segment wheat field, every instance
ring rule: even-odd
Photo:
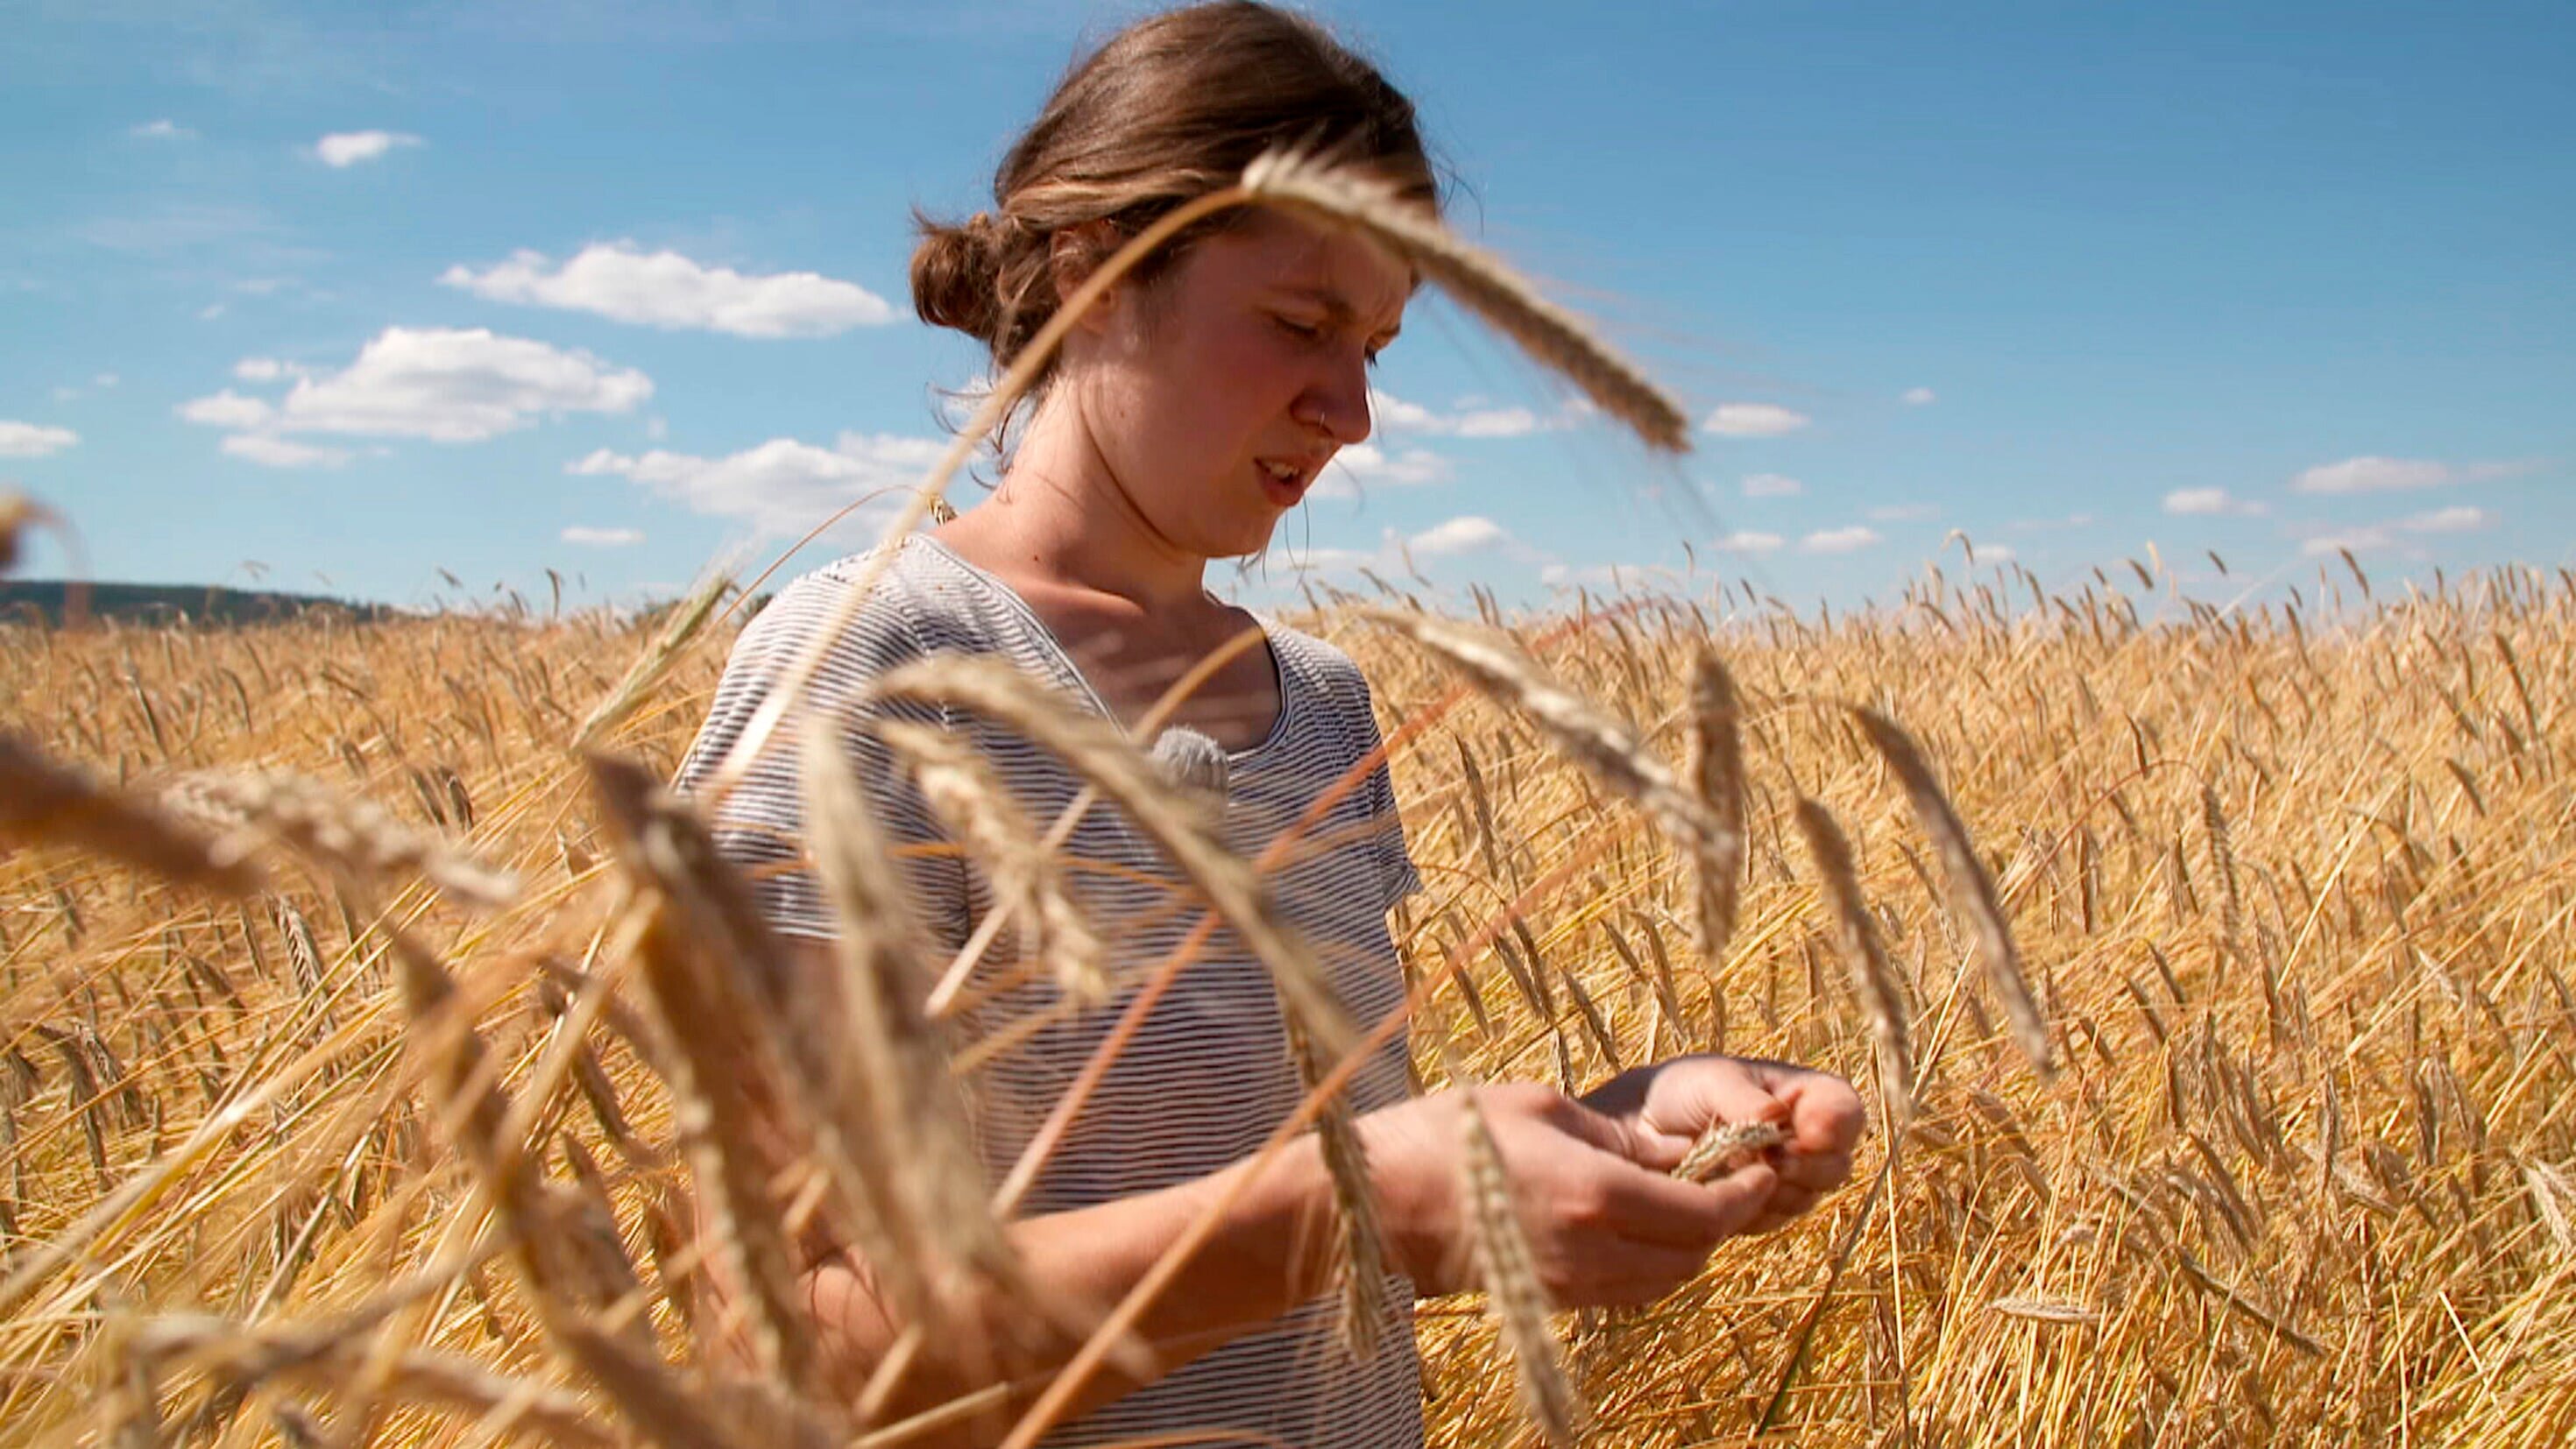
[[[1422,892],[1398,911],[1418,1075],[1588,1084],[1675,1050],[1714,1049],[1828,1065],[1862,1084],[1876,1120],[1852,1185],[1787,1234],[1727,1244],[1693,1285],[1653,1309],[1552,1320],[1596,1444],[2563,1443],[2576,1429],[2576,859],[2576,579],[2517,570],[2392,595],[2341,566],[2282,603],[2221,613],[2142,562],[2053,594],[2019,571],[1922,584],[1900,605],[1825,622],[1790,617],[1739,586],[1609,600],[1507,625],[1507,639],[1675,778],[1687,777],[1694,657],[1713,649],[1739,692],[1743,852],[1732,937],[1705,959],[1688,851],[1527,711],[1347,602],[1299,620],[1356,655],[1375,688]],[[294,772],[307,807],[378,843],[318,872],[273,842],[193,886],[62,840],[70,814],[17,804],[0,873],[1,1443],[701,1442],[842,1442],[860,1428],[704,1366],[710,1314],[684,1221],[692,1166],[649,938],[657,886],[632,866],[573,741],[604,699],[628,697],[599,747],[665,777],[702,712],[736,619],[668,645],[657,624],[462,614],[359,627],[322,618],[256,629],[6,627],[0,674],[20,741],[122,803],[175,798],[174,842],[253,772]],[[1869,706],[1911,731],[1975,843],[2029,978],[2055,1074],[2034,1069],[1899,779],[1850,707]],[[1533,1435],[1482,1303],[1461,1297],[1419,1307],[1433,1444],[1502,1446]],[[1803,798],[1840,821],[1910,1050],[1912,1122],[1900,1129],[1796,809]]]

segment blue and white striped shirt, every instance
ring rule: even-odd
[[[1229,931],[1220,931],[1153,1010],[1055,1152],[1025,1202],[1032,1215],[1073,1209],[1178,1184],[1219,1170],[1254,1151],[1302,1098],[1268,973]],[[1014,591],[926,535],[911,534],[812,680],[805,707],[829,710],[894,845],[948,840],[865,721],[869,715],[914,718],[970,741],[1040,829],[1055,819],[1083,786],[1071,768],[1005,726],[926,704],[855,704],[873,677],[924,655],[993,654],[1098,713],[1109,713],[1051,632]],[[1419,1446],[1423,1433],[1409,1281],[1390,1274],[1383,1293],[1384,1348],[1358,1365],[1338,1344],[1336,1299],[1320,1298],[1050,1435],[1047,1445],[1086,1445],[1194,1431],[1267,1435],[1294,1445]],[[979,1001],[962,1023],[965,1042],[1026,1032],[967,1082],[982,1159],[997,1183],[1151,972],[1186,937],[1202,910],[1163,853],[1113,805],[1100,804],[1083,817],[1063,852],[1070,889],[1108,948],[1115,990],[1103,1006],[1067,1012],[1052,981],[1035,972]],[[1304,836],[1269,881],[1285,916],[1317,951],[1353,1019],[1366,1027],[1384,1020],[1405,994],[1384,912],[1420,884],[1404,845],[1387,770],[1380,762]],[[1257,856],[1380,741],[1369,689],[1353,662],[1334,646],[1264,617],[1283,709],[1268,738],[1228,755],[1222,840],[1247,860]],[[726,856],[753,873],[761,910],[782,935],[829,939],[833,918],[804,858],[793,731],[782,731],[712,822]],[[778,676],[822,626],[864,562],[853,556],[797,579],[745,628],[678,780],[687,789],[721,759]],[[902,855],[915,906],[942,965],[994,903],[982,873],[953,850]],[[1408,1084],[1401,1037],[1366,1063],[1350,1090],[1360,1113],[1402,1100]]]

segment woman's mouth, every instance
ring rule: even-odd
[[[1254,464],[1266,497],[1281,507],[1292,507],[1300,501],[1313,475],[1305,465],[1291,460],[1260,459]]]

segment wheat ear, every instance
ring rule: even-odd
[[[1462,1111],[1464,1194],[1469,1209],[1473,1263],[1501,1342],[1515,1369],[1523,1410],[1550,1444],[1562,1449],[1576,1442],[1588,1413],[1565,1368],[1562,1348],[1549,1322],[1550,1304],[1516,1208],[1501,1154],[1471,1089]]]
[[[347,797],[306,777],[282,770],[251,773],[202,772],[181,776],[162,792],[163,802],[175,811],[252,836],[266,836],[300,852],[338,877],[372,885],[395,872],[416,871],[453,900],[489,910],[505,905],[516,895],[517,883],[510,874],[488,867],[440,836],[405,825],[372,800]],[[239,851],[242,839],[225,840],[220,849]]]
[[[152,802],[105,785],[86,772],[53,760],[17,736],[0,733],[0,839],[82,849],[125,862],[175,884],[208,888],[227,895],[245,895],[260,887],[260,874],[236,854],[186,828]]]
[[[1671,1175],[1685,1181],[1704,1184],[1724,1175],[1745,1157],[1783,1143],[1786,1133],[1775,1123],[1763,1121],[1713,1123],[1697,1140]]]
[[[1796,804],[1796,818],[1823,882],[1823,892],[1831,913],[1834,937],[1860,999],[1871,1033],[1885,1107],[1892,1122],[1902,1127],[1914,1117],[1913,1072],[1908,1026],[1910,1013],[1901,984],[1884,950],[1859,883],[1847,839],[1828,811],[1814,800],[1801,797]]]
[[[1007,724],[1057,755],[1119,805],[1207,897],[1212,908],[1269,970],[1287,1012],[1325,1058],[1335,1060],[1352,1050],[1358,1037],[1311,948],[1290,927],[1261,877],[1208,832],[1204,821],[1181,803],[1160,771],[1106,720],[1070,707],[1061,696],[1007,665],[981,658],[945,657],[908,663],[878,678],[873,688],[877,695],[943,704]]]
[[[1355,1361],[1365,1362],[1374,1357],[1382,1341],[1386,1266],[1382,1230],[1377,1211],[1367,1156],[1347,1094],[1336,1092],[1327,1100],[1317,1118],[1315,1131],[1334,1194],[1337,1235],[1331,1271],[1342,1309],[1339,1323],[1342,1345]],[[1331,1065],[1318,1059],[1311,1042],[1291,1023],[1287,1037],[1303,1089],[1310,1094],[1318,1090]]]
[[[675,607],[657,640],[641,654],[615,687],[591,711],[576,730],[573,747],[577,752],[593,746],[599,739],[624,721],[667,673],[687,645],[705,627],[732,581],[732,567],[721,565],[711,570],[683,602]]]
[[[1715,652],[1703,647],[1694,652],[1689,687],[1690,722],[1684,775],[1711,818],[1710,827],[1694,854],[1697,943],[1705,969],[1717,969],[1736,926],[1745,859],[1745,796],[1739,710],[1732,676]]]
[[[817,714],[804,720],[798,754],[808,837],[824,892],[834,909],[838,1048],[816,1065],[833,1084],[831,1099],[850,1104],[852,1115],[839,1129],[874,1166],[861,1188],[887,1240],[870,1261],[910,1299],[904,1306],[920,1317],[938,1312],[933,1281],[942,1262],[962,1264],[1012,1280],[1016,1277],[1002,1232],[987,1209],[986,1184],[956,1097],[947,1052],[921,1009],[927,982],[913,951],[916,936],[904,888],[833,722]]]
[[[796,1257],[755,1150],[762,1137],[749,1092],[760,1068],[763,1035],[743,994],[779,963],[744,960],[738,921],[728,921],[722,867],[684,804],[667,794],[653,775],[632,762],[596,754],[584,757],[593,793],[608,823],[611,847],[637,887],[634,955],[672,1047],[664,1063],[673,1119],[694,1180],[706,1229],[750,1310],[751,1342],[765,1372],[798,1384],[813,1382],[816,1351],[798,1307]]]
[[[1863,707],[1854,711],[1870,741],[1901,781],[1918,822],[1942,859],[1952,911],[1968,921],[1978,946],[1978,956],[1988,980],[2005,1007],[2019,1048],[2044,1078],[2054,1071],[2047,1026],[2023,973],[2018,949],[1991,879],[1959,819],[1912,738],[1888,716]]]
[[[1109,990],[1104,947],[1067,888],[1056,854],[1046,850],[1034,824],[979,753],[954,735],[926,726],[888,719],[877,727],[881,739],[910,765],[933,815],[984,864],[995,901],[1019,922],[1027,956],[1050,965],[1061,988],[1082,1002],[1098,1003]]]
[[[1720,828],[1713,812],[1638,741],[1627,727],[1558,681],[1511,643],[1493,631],[1407,610],[1361,607],[1361,617],[1407,636],[1468,677],[1480,690],[1528,716],[1561,749],[1600,780],[1638,804],[1696,857]]]
[[[1448,230],[1428,208],[1404,199],[1392,184],[1366,173],[1294,152],[1273,152],[1256,160],[1243,174],[1242,189],[1257,202],[1358,228],[1400,253],[1486,323],[1510,338],[1535,360],[1567,377],[1602,409],[1631,428],[1651,446],[1676,453],[1690,450],[1689,420],[1680,406],[1573,314],[1542,297],[1512,268]]]

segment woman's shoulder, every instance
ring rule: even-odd
[[[1347,651],[1324,637],[1265,615],[1261,617],[1273,648],[1278,653],[1283,681],[1326,702],[1349,728],[1365,724],[1372,734],[1375,729],[1373,698],[1366,676]]]
[[[735,664],[756,667],[810,647],[817,636],[831,636],[830,661],[850,667],[880,669],[942,649],[970,648],[989,624],[979,616],[974,593],[943,562],[943,556],[913,534],[836,560],[794,578],[753,618],[734,647]]]

